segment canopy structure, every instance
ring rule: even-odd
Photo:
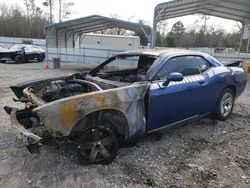
[[[250,0],[175,0],[168,2],[159,4],[155,7],[154,14],[153,27],[153,31],[151,37],[151,47],[154,47],[155,43],[155,36],[157,24],[159,21],[178,17],[196,14],[202,14],[212,16],[220,17],[226,19],[235,20],[241,22],[243,26],[242,31],[248,32],[247,41],[248,39],[247,52],[249,48],[250,32]],[[242,33],[242,37],[246,35]]]
[[[80,18],[59,23],[47,25],[44,29],[44,33],[46,37],[46,43],[47,47],[52,48],[64,48],[75,47],[75,41],[84,33],[88,33],[107,29],[114,28],[119,28],[128,30],[133,31],[139,34],[144,34],[147,38],[151,34],[152,28],[149,26],[121,20],[97,15],[91,15],[93,16],[84,17]]]

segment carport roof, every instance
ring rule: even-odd
[[[245,24],[250,22],[250,0],[174,0],[176,1],[172,1],[164,3],[159,4],[155,7],[154,18],[155,22],[158,22],[162,20],[168,19],[194,14],[201,14],[213,16],[239,21]]]
[[[235,20],[241,22],[243,26],[243,31],[245,27],[247,31],[250,30],[250,0],[174,0],[163,3],[159,4],[155,7],[154,13],[153,28],[151,38],[151,43],[150,45],[152,49],[155,45],[155,35],[158,22],[164,20],[184,16],[196,14],[202,14],[211,16],[220,17],[226,19]],[[248,39],[248,45],[249,47],[250,39]],[[240,47],[242,43],[241,40]],[[246,50],[248,51],[248,46]]]
[[[76,19],[63,22],[54,24],[52,24],[45,26],[44,31],[44,35],[48,35],[50,31],[54,30],[62,30],[66,31],[79,32],[77,31],[84,33],[92,32],[116,27],[124,29],[133,31],[137,33],[141,33],[149,35],[151,34],[151,27],[146,25],[134,23],[133,22],[125,21],[113,18],[106,17],[97,15],[91,15],[93,16],[89,16]]]

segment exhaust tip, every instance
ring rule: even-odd
[[[8,106],[4,106],[4,109],[6,113],[10,115],[13,109],[13,108]]]

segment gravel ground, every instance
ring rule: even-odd
[[[22,104],[12,102],[13,94],[8,87],[14,84],[30,80],[64,75],[76,71],[76,66],[68,66],[64,65],[62,70],[43,70],[43,63],[30,63],[21,65],[15,64],[0,64],[0,152],[0,187],[21,187],[25,188],[30,187],[117,187],[219,187],[227,188],[240,187],[250,187],[250,92],[250,82],[244,94],[237,100],[233,113],[227,121],[222,122],[205,118],[179,128],[166,131],[161,137],[154,135],[149,135],[137,141],[136,145],[120,149],[118,157],[111,165],[101,166],[102,165],[84,166],[78,164],[74,152],[69,145],[63,145],[56,143],[47,144],[41,147],[41,152],[37,154],[30,154],[20,140],[16,138],[14,131],[9,125],[9,117],[2,109],[4,105],[13,105],[21,108]]]

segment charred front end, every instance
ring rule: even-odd
[[[33,82],[28,83],[20,84],[16,86],[12,86],[11,88],[17,97],[17,98],[12,99],[16,102],[20,102],[25,104],[23,109],[19,109],[7,106],[4,107],[5,111],[10,115],[12,124],[18,131],[18,137],[22,139],[26,145],[30,145],[38,143],[46,134],[46,130],[43,123],[40,118],[34,110],[35,109],[48,103],[59,100],[65,98],[77,95],[102,90],[99,86],[93,83],[89,82],[85,80],[81,80],[74,77],[70,78],[68,77],[66,78],[62,78],[50,79]]]

